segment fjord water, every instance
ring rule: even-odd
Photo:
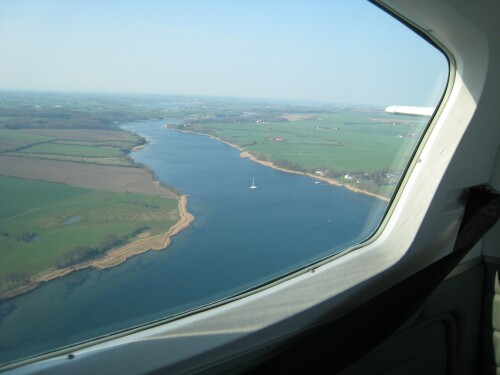
[[[4,363],[180,313],[234,295],[319,260],[366,239],[378,227],[387,203],[340,187],[318,184],[310,177],[278,171],[239,157],[238,150],[209,137],[163,129],[161,120],[128,124],[124,128],[146,136],[150,143],[148,147],[133,154],[134,159],[153,169],[160,181],[189,196],[188,208],[197,218],[191,226],[173,238],[171,246],[166,251],[153,251],[137,256],[114,268],[103,270],[83,270],[49,282],[29,293],[0,303],[0,363]],[[248,189],[254,177],[258,189]]]

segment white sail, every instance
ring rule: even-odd
[[[253,177],[252,182],[252,183],[250,187],[248,188],[253,189],[257,189],[257,186],[255,185],[255,181]]]

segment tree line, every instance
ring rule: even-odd
[[[63,109],[0,109],[0,117],[6,117],[3,121],[3,127],[10,129],[35,128],[46,128],[69,129],[75,128],[84,129],[105,129],[109,130],[115,128],[117,122],[123,122],[145,120],[146,118],[135,113],[123,111],[109,111],[91,112]]]

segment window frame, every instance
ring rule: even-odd
[[[495,64],[489,64],[490,48],[482,32],[461,13],[447,5],[444,0],[424,0],[417,4],[407,0],[392,0],[377,3],[444,48],[450,62],[450,78],[444,98],[431,121],[430,127],[419,146],[381,227],[371,240],[322,263],[310,267],[285,279],[224,303],[171,321],[154,323],[132,330],[111,335],[105,338],[22,361],[6,368],[15,373],[110,373],[144,373],[161,369],[172,373],[201,371],[216,367],[228,369],[265,354],[285,339],[304,330],[327,311],[340,315],[443,256],[451,250],[463,210],[460,192],[471,186],[487,183],[498,146],[499,132],[493,124],[478,120],[476,111],[480,98],[486,93],[494,93],[494,88],[487,84]],[[484,164],[484,168],[463,170],[461,163],[465,157]],[[475,155],[472,146],[478,139],[482,140],[481,155]],[[491,104],[484,110],[487,116]]]

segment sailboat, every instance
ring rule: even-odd
[[[255,184],[254,177],[252,180],[252,183],[250,187],[248,188],[252,189],[256,189],[258,188]]]

